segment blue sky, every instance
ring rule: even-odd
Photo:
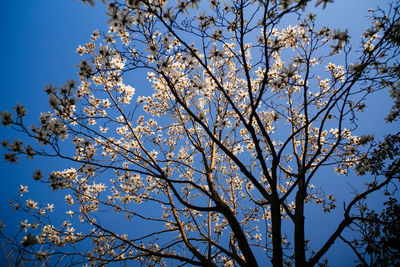
[[[48,111],[48,101],[44,89],[44,85],[50,83],[57,85],[63,84],[67,79],[77,78],[75,65],[79,63],[79,56],[74,52],[78,45],[86,42],[95,29],[105,27],[107,19],[104,14],[104,8],[101,4],[95,7],[85,6],[79,1],[59,0],[45,0],[35,1],[30,0],[26,1],[2,1],[2,5],[0,17],[2,32],[0,45],[2,53],[1,64],[1,85],[2,97],[0,101],[0,110],[11,109],[17,102],[26,105],[28,112],[27,120],[35,123],[41,111]],[[31,177],[33,171],[38,167],[48,171],[54,168],[65,168],[65,163],[54,160],[42,159],[27,161],[23,160],[17,165],[5,164],[1,155],[0,166],[0,177],[1,181],[0,194],[0,218],[11,230],[18,221],[18,214],[14,213],[8,205],[9,200],[15,196],[20,184],[27,185],[32,188],[30,197],[34,199],[45,199],[49,202],[58,196],[45,186],[35,183]],[[15,138],[15,133],[4,127],[0,127],[0,140]],[[5,264],[3,246],[0,248],[0,266]]]
[[[3,0],[0,12],[0,23],[2,30],[0,46],[2,52],[0,70],[2,96],[0,100],[0,110],[11,109],[17,102],[26,105],[29,114],[28,120],[33,121],[39,116],[40,112],[48,110],[47,96],[43,91],[45,84],[51,83],[58,85],[71,78],[77,78],[75,65],[79,63],[79,56],[74,52],[79,44],[84,44],[95,29],[104,29],[107,19],[104,13],[104,8],[100,3],[96,7],[84,6],[80,1],[62,0],[19,1]],[[50,190],[43,192],[46,187],[36,185],[31,177],[32,172],[37,168],[47,169],[68,167],[68,165],[56,160],[42,159],[27,161],[22,160],[19,165],[5,164],[1,156],[0,163],[0,177],[1,181],[0,194],[0,219],[10,227],[18,223],[18,219],[8,206],[8,201],[16,194],[20,184],[30,185],[33,198],[58,198]],[[368,8],[372,8],[379,4],[383,5],[391,1],[382,0],[336,0],[335,4],[329,5],[323,12],[320,7],[315,11],[322,19],[321,24],[334,25],[341,28],[349,28],[351,37],[355,41],[368,21],[366,17]],[[394,129],[390,126],[380,122],[378,118],[383,116],[381,110],[389,110],[389,101],[379,100],[370,106],[370,111],[364,116],[371,116],[375,114],[371,119],[377,122],[366,126],[365,130],[372,130],[379,125],[383,133]],[[340,249],[329,253],[332,257],[332,266],[352,266],[353,262],[348,252],[339,257],[333,255],[341,251]],[[0,140],[14,137],[15,133],[4,127],[0,127]],[[0,258],[0,266],[4,259]],[[323,226],[320,231],[325,231]],[[2,250],[0,256],[4,255]]]

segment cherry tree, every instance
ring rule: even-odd
[[[186,264],[204,266],[256,266],[269,261],[275,266],[311,266],[324,263],[323,257],[336,240],[344,239],[355,250],[353,243],[343,238],[344,231],[368,219],[362,214],[365,198],[380,189],[392,195],[396,188],[391,186],[399,177],[399,162],[390,157],[392,172],[372,172],[375,162],[368,156],[375,143],[373,135],[357,136],[353,133],[363,121],[357,121],[358,114],[366,108],[366,101],[377,91],[389,89],[394,100],[399,98],[399,16],[398,5],[393,4],[386,13],[379,9],[370,11],[370,26],[361,37],[361,44],[350,43],[348,30],[317,26],[318,17],[310,12],[308,6],[329,7],[330,0],[203,1],[128,0],[124,1],[102,1],[108,6],[109,32],[94,31],[89,42],[78,47],[77,51],[82,57],[79,67],[79,81],[70,80],[61,86],[47,85],[46,90],[52,111],[41,113],[38,124],[30,126],[24,121],[25,108],[17,104],[14,114],[7,111],[1,113],[2,124],[15,129],[32,141],[3,141],[6,162],[16,163],[20,157],[57,157],[70,163],[67,168],[46,174],[38,168],[32,176],[64,195],[69,208],[60,222],[51,215],[58,208],[51,203],[38,203],[27,195],[28,188],[22,185],[18,197],[11,202],[12,207],[27,214],[26,219],[20,222],[20,240],[14,240],[0,233],[16,254],[17,262],[41,261],[44,265],[58,263],[103,265],[115,262],[124,264],[136,261],[146,265]],[[336,204],[336,197],[325,189],[319,176],[327,170],[335,175],[355,174],[365,175],[365,186],[358,187],[343,207]],[[310,247],[306,231],[305,209],[311,209],[319,216],[336,211],[340,219],[333,232],[327,234],[320,247]],[[135,94],[135,84],[127,82],[133,73],[147,74],[149,94],[141,97]],[[394,105],[386,120],[393,123],[398,117],[398,105]],[[127,228],[102,220],[108,216],[128,224]],[[387,157],[380,162],[389,164]]]

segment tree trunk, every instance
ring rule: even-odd
[[[283,253],[282,249],[281,230],[281,218],[280,205],[279,200],[274,200],[271,204],[271,210],[272,230],[272,234],[273,252],[272,263],[274,267],[281,267],[283,264]]]
[[[304,204],[305,194],[304,181],[304,177],[301,177],[298,185],[299,189],[296,195],[295,212],[294,238],[295,260],[295,267],[301,267],[305,266],[306,262],[305,251],[305,242],[304,223],[305,219],[304,214]]]

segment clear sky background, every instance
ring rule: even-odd
[[[80,1],[62,0],[1,0],[0,19],[0,24],[2,31],[0,45],[1,56],[0,73],[0,88],[1,92],[0,105],[0,110],[10,110],[17,102],[26,105],[29,115],[26,119],[33,122],[38,118],[40,112],[48,110],[47,96],[43,91],[45,84],[51,83],[59,85],[72,78],[77,79],[77,69],[75,65],[79,63],[79,57],[74,51],[80,45],[88,41],[91,34],[95,29],[105,29],[107,19],[104,13],[104,7],[99,3],[96,7],[84,6]],[[52,193],[50,189],[45,186],[36,184],[31,177],[33,171],[37,168],[41,168],[45,170],[68,168],[68,163],[50,159],[41,159],[27,161],[23,160],[17,165],[5,164],[2,155],[0,161],[0,218],[8,227],[13,228],[18,222],[18,216],[9,208],[8,203],[11,198],[16,195],[20,184],[31,186],[30,197],[34,199],[49,199],[48,202],[62,198],[61,192]],[[357,40],[368,22],[366,17],[368,8],[373,8],[378,4],[384,6],[391,2],[387,0],[335,0],[334,4],[329,5],[324,11],[320,7],[314,11],[321,17],[320,24],[334,25],[343,29],[348,28],[353,41]],[[392,131],[394,126],[384,124],[382,119],[389,109],[390,102],[381,95],[369,104],[370,110],[363,116],[372,122],[361,127],[363,131],[374,131],[378,128],[381,133]],[[347,249],[343,250],[339,244],[327,255],[331,261],[331,266],[353,266],[353,256]],[[0,140],[16,137],[15,133],[4,127],[0,127]],[[144,84],[141,89],[134,85],[141,94],[151,93],[150,88]],[[0,266],[4,265],[4,253],[1,245],[0,250]],[[322,233],[326,230],[324,226],[319,226]],[[144,77],[133,77],[140,80]],[[349,189],[342,193],[349,193]],[[319,218],[314,218],[317,223]]]

